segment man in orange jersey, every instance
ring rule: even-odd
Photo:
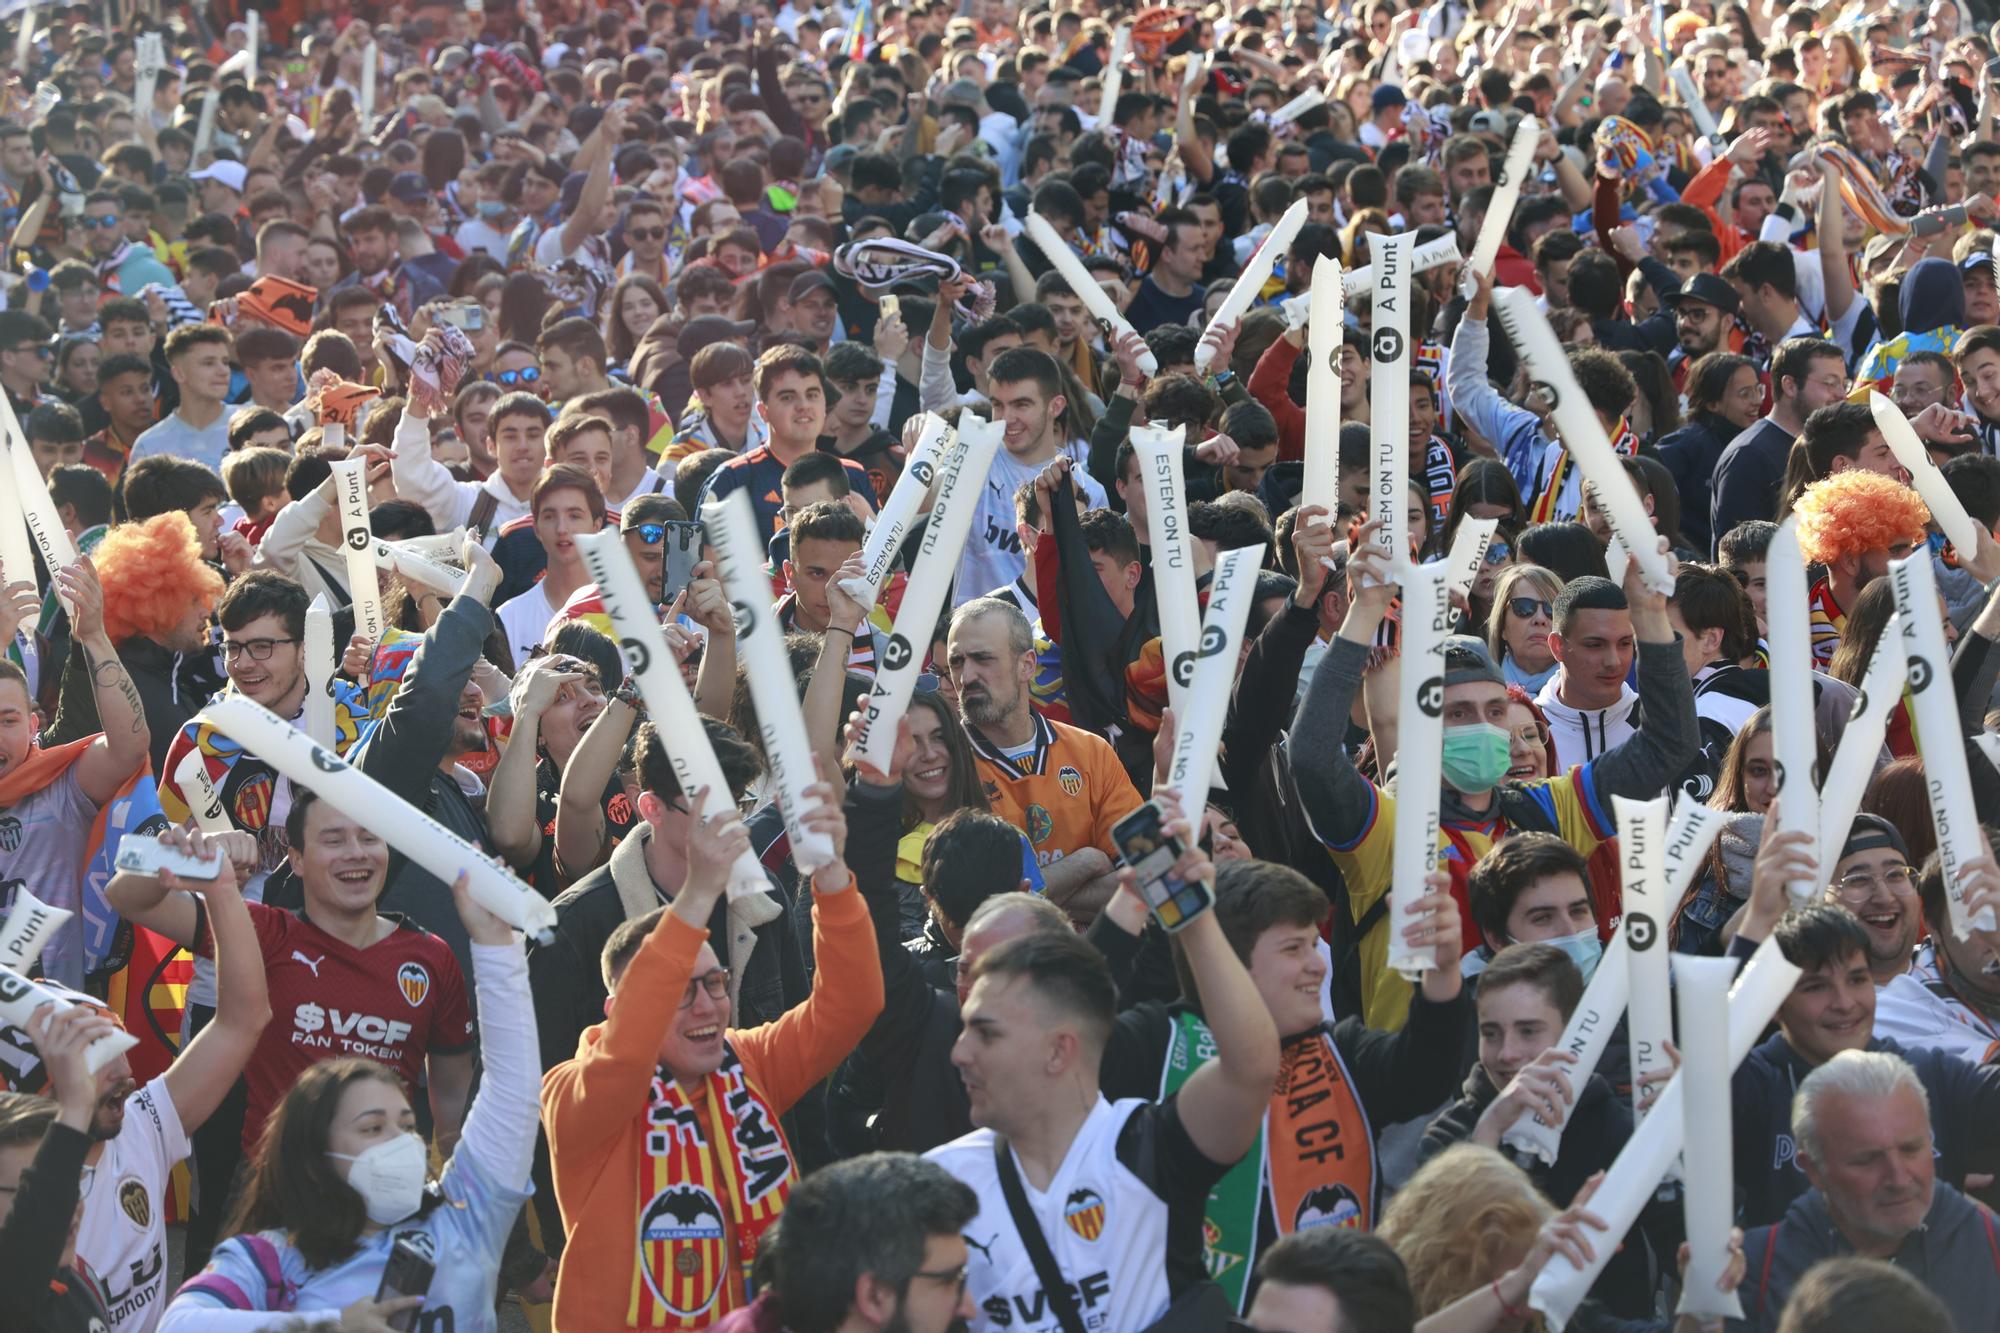
[[[603,949],[607,1020],[584,1032],[575,1058],[553,1067],[544,1080],[543,1100],[556,1192],[569,1231],[554,1298],[557,1328],[702,1328],[749,1302],[749,1277],[761,1238],[780,1214],[797,1172],[779,1118],[853,1049],[883,1006],[883,992],[873,924],[844,860],[846,826],[835,789],[824,781],[809,788],[805,827],[831,838],[836,858],[813,873],[816,976],[812,997],[770,1024],[730,1031],[731,976],[708,943],[708,923],[750,838],[736,812],[701,818],[689,832],[686,879],[670,905],[622,924]],[[702,810],[707,791],[690,792],[691,809]]]
[[[1091,732],[1046,719],[1030,710],[1030,689],[1039,669],[1032,631],[1015,601],[983,596],[960,606],[952,618],[947,645],[948,664],[992,811],[1024,830],[1043,869],[1048,896],[1077,919],[1088,923],[1109,899],[1116,886],[1111,828],[1142,802],[1110,744]]]

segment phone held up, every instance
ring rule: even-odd
[[[1156,802],[1146,802],[1112,827],[1112,838],[1120,850],[1122,862],[1133,870],[1138,891],[1160,927],[1173,934],[1214,905],[1213,888],[1204,880],[1185,881],[1171,873],[1187,848],[1180,838],[1166,831],[1163,812]]]

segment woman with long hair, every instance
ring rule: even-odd
[[[1720,351],[1701,356],[1690,366],[1686,377],[1688,414],[1683,426],[1658,440],[1658,458],[1673,478],[1683,502],[1684,530],[1700,552],[1712,549],[1713,541],[1710,529],[1710,477],[1727,444],[1757,419],[1762,410],[1762,386],[1754,363],[1747,357]]]
[[[1708,807],[1730,813],[1699,874],[1676,907],[1669,930],[1669,942],[1674,951],[1715,956],[1724,952],[1723,927],[1749,899],[1754,861],[1761,842],[1765,816],[1778,785],[1772,744],[1770,708],[1759,708],[1737,732],[1724,757]]]
[[[542,278],[535,273],[519,272],[508,276],[500,296],[499,322],[499,341],[513,341],[532,347],[539,341],[544,315],[555,302]]]
[[[1487,628],[1487,648],[1508,683],[1519,685],[1532,696],[1559,668],[1547,641],[1553,626],[1553,606],[1564,584],[1550,570],[1532,564],[1516,564],[1502,572],[1493,589],[1493,608]]]
[[[612,290],[604,308],[603,330],[611,364],[621,368],[630,361],[640,341],[657,318],[672,308],[659,283],[644,275],[634,274],[620,279]]]
[[[86,400],[95,396],[98,389],[98,370],[102,357],[100,344],[95,337],[69,336],[60,339],[55,359],[56,395],[63,401],[79,408]]]
[[[161,1333],[196,1333],[268,1327],[271,1312],[291,1312],[353,1328],[379,1328],[401,1311],[426,1310],[425,1326],[484,1331],[496,1329],[495,1294],[500,1255],[527,1194],[539,1120],[540,1060],[523,943],[510,927],[474,901],[462,874],[452,890],[470,938],[483,1074],[458,1143],[434,1181],[407,1088],[389,1067],[365,1058],[331,1059],[308,1068],[277,1105],[253,1154],[232,1237],[218,1245],[207,1267],[182,1287],[162,1315]],[[434,1268],[423,1291],[377,1300],[397,1240],[407,1236]]]

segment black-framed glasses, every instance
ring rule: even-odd
[[[679,1008],[686,1009],[694,1004],[698,989],[705,992],[712,1001],[720,1001],[727,998],[731,974],[728,968],[718,968],[690,979]]]
[[[277,645],[299,643],[296,638],[260,638],[240,641],[225,639],[220,646],[225,662],[235,661],[246,653],[253,661],[268,661]]]
[[[46,344],[40,343],[22,343],[6,350],[11,353],[30,352],[42,358],[49,358],[54,356],[54,349]]]
[[[1515,616],[1525,619],[1531,619],[1538,614],[1552,619],[1553,611],[1552,603],[1544,599],[1525,596],[1515,596],[1508,599],[1508,608]]]
[[[935,1270],[917,1270],[911,1274],[912,1279],[921,1279],[962,1291],[966,1282],[969,1264],[961,1264],[949,1269]]]
[[[488,379],[504,386],[513,386],[517,384],[538,382],[541,377],[539,369],[532,366],[521,369],[488,374]]]

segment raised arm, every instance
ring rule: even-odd
[[[699,666],[694,700],[700,713],[717,719],[726,719],[731,711],[736,681],[736,650],[734,614],[711,562],[703,561],[695,566],[685,599],[687,614],[706,631],[702,660]]]
[[[134,774],[151,766],[151,737],[142,701],[132,680],[104,629],[102,588],[88,556],[55,573],[55,584],[71,615],[72,628],[84,654],[102,733],[77,764],[77,781],[84,794],[99,807],[110,801]]]
[[[1640,724],[1633,734],[1584,768],[1605,810],[1612,795],[1643,799],[1655,795],[1695,760],[1700,746],[1691,681],[1681,656],[1679,640],[1666,614],[1666,599],[1645,585],[1637,560],[1628,567],[1624,588],[1637,641],[1638,692],[1644,704]],[[1670,568],[1678,568],[1670,555]],[[1662,551],[1668,539],[1660,538]]]
[[[1475,291],[1454,334],[1447,374],[1447,392],[1453,413],[1491,443],[1525,496],[1533,491],[1542,452],[1540,423],[1533,413],[1504,399],[1488,378],[1490,335],[1488,324],[1492,286],[1491,275],[1474,273]]]
[[[213,1020],[188,1042],[164,1075],[170,1096],[184,1132],[190,1134],[208,1119],[236,1083],[272,1015],[261,944],[240,888],[241,877],[257,868],[261,855],[254,837],[238,831],[206,836],[198,831],[169,830],[161,840],[218,863],[218,873],[214,881],[182,881],[167,873],[166,889],[187,888],[204,902],[216,971],[217,1004]],[[176,892],[173,896],[194,905],[188,894]]]
[[[490,777],[485,812],[495,847],[508,862],[519,869],[534,864],[544,843],[541,826],[535,815],[539,761],[539,726],[542,715],[566,685],[585,678],[567,658],[544,657],[531,661],[514,680],[510,698],[514,725],[506,748]]]
[[[1390,582],[1365,582],[1385,572],[1386,563],[1372,537],[1379,525],[1370,522],[1358,533],[1349,562],[1349,578],[1355,589],[1339,631],[1315,669],[1288,736],[1287,751],[1307,817],[1317,838],[1332,845],[1350,842],[1362,832],[1375,804],[1375,789],[1354,767],[1342,746],[1353,704],[1376,632],[1398,587]]]
[[[830,619],[802,703],[803,719],[814,754],[826,771],[838,771],[840,760],[841,705],[850,653],[868,610],[848,595],[841,583],[845,579],[861,577],[866,570],[860,552],[851,555],[826,584]]]
[[[580,150],[574,169],[587,171],[575,210],[564,223],[561,234],[562,247],[566,255],[576,253],[600,230],[598,217],[611,192],[611,160],[625,125],[625,108],[621,102],[615,101],[605,108],[599,123]],[[589,166],[581,165],[586,157]]]
[[[606,698],[605,705],[572,753],[561,777],[555,833],[557,862],[567,875],[580,876],[602,863],[608,853],[602,795],[615,774],[625,743],[637,720],[638,710],[626,686]]]
[[[430,514],[439,531],[453,528],[463,521],[470,506],[458,481],[433,455],[427,418],[413,401],[406,405],[396,427],[392,461],[392,478],[398,496],[420,505]]]
[[[1179,1114],[1192,1142],[1211,1162],[1234,1163],[1255,1143],[1279,1068],[1278,1032],[1268,1008],[1211,911],[1196,918],[1177,934],[1202,999],[1203,1015],[1215,1042],[1216,1056],[1191,1075],[1178,1094]],[[1168,790],[1157,797],[1168,810],[1167,831],[1177,834],[1190,849],[1174,869],[1182,880],[1201,878],[1213,883],[1213,870]]]

